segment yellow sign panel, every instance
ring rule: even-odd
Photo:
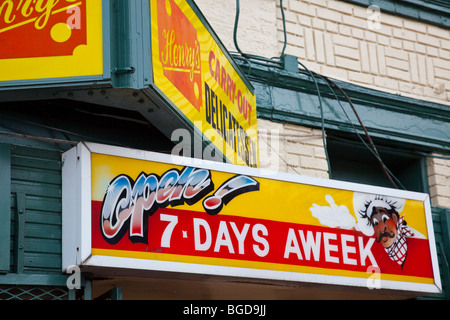
[[[0,2],[0,71],[0,81],[28,80],[88,76],[103,75],[103,41],[102,18],[102,0],[61,0],[37,1],[5,0]]]
[[[104,266],[133,269],[187,272],[284,280],[340,284],[415,291],[440,292],[440,281],[428,195],[391,189],[283,174],[264,174],[257,169],[203,161],[192,166],[185,161],[166,155],[88,144],[89,153],[74,153],[71,161],[65,157],[65,164],[74,163],[90,169],[83,173],[90,179],[79,179],[85,183],[79,187],[85,195],[81,207],[90,209],[81,213],[81,226],[91,237],[80,237],[87,244],[82,256],[91,257],[84,263],[88,266]],[[63,190],[65,199],[73,199],[74,192]],[[74,185],[63,176],[65,186]],[[68,178],[75,171],[67,167]],[[81,206],[73,204],[67,208],[71,210]],[[66,211],[71,218],[77,215]]]
[[[157,0],[151,2],[152,55],[154,83],[166,96],[232,163],[254,167],[259,167],[256,104],[256,99],[251,86],[239,73],[224,53],[222,49],[186,0]]]

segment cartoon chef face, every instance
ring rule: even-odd
[[[370,219],[371,225],[373,226],[375,235],[378,242],[379,242],[386,248],[390,247],[394,242],[397,237],[398,233],[397,225],[398,221],[398,214],[396,211],[390,210],[384,207],[373,207],[372,212]]]

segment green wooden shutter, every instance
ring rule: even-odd
[[[339,135],[335,132],[327,132],[327,145],[331,168],[331,178],[333,179],[393,188],[393,186],[383,172],[378,162],[370,150],[359,141],[350,136],[344,135]],[[384,163],[400,182],[394,179],[400,189],[405,188],[406,190],[420,192],[428,192],[428,181],[425,157],[419,154],[414,154],[407,151],[409,150],[394,146],[378,145],[377,149]]]
[[[434,228],[436,247],[443,292],[441,294],[424,297],[427,299],[450,299],[450,269],[449,265],[450,251],[450,209],[446,208],[436,207],[432,207],[433,228]]]
[[[61,274],[62,259],[61,252],[61,207],[61,156],[60,152],[17,146],[11,146],[11,189],[10,193],[11,213],[13,225],[12,231],[13,255],[13,272],[20,274],[28,273],[51,274]]]

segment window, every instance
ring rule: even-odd
[[[393,188],[394,187],[386,176],[377,160],[370,150],[359,141],[348,136],[335,134],[328,134],[327,144],[330,161],[331,172],[330,177],[334,179]],[[400,182],[400,184],[394,179],[399,188],[419,192],[428,192],[428,187],[426,169],[426,161],[424,157],[413,153],[411,151],[397,147],[389,147],[375,143],[378,151],[384,163]]]

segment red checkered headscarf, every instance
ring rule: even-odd
[[[401,266],[403,266],[406,256],[408,248],[406,238],[414,235],[414,234],[407,225],[405,221],[403,216],[398,218],[397,227],[397,237],[394,242],[391,246],[385,249],[390,259],[396,262]]]

